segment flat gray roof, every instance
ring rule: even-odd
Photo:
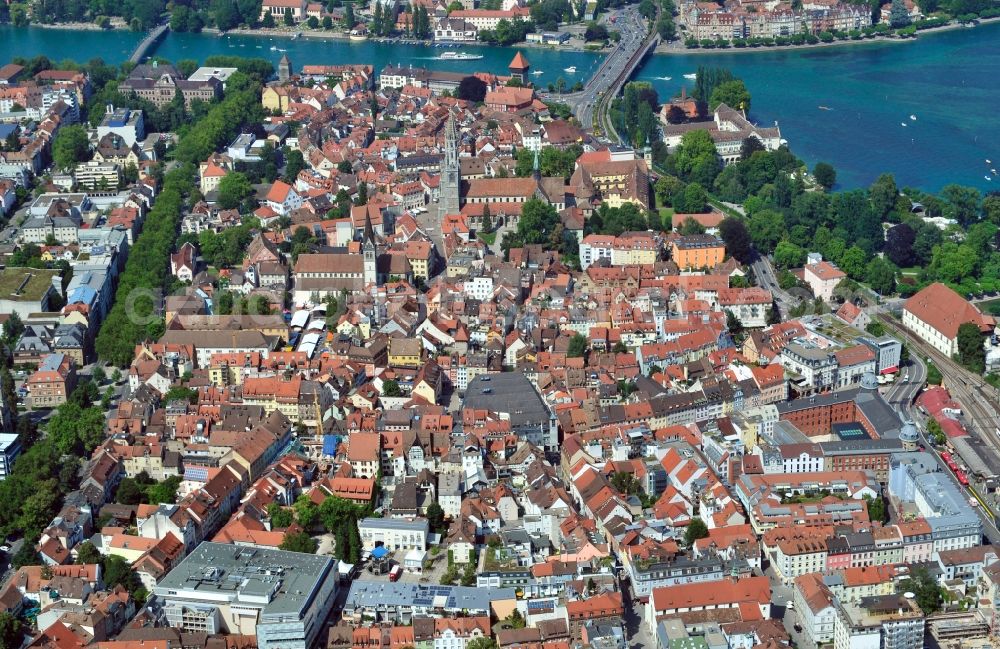
[[[359,525],[360,528],[368,527],[372,528],[422,531],[429,534],[429,523],[427,519],[423,518],[414,519],[388,518],[364,518]]]
[[[260,606],[264,614],[301,614],[308,606],[313,594],[324,579],[332,578],[334,562],[330,557],[279,550],[245,547],[219,543],[203,542],[162,580],[155,588],[155,594],[163,598],[218,603],[220,599],[252,606]]]
[[[347,609],[372,607],[381,608],[401,606],[428,607],[450,609],[489,610],[491,601],[502,600],[512,600],[516,598],[515,590],[511,588],[483,588],[458,586],[428,585],[415,583],[357,580],[352,583],[345,605]]]
[[[507,372],[498,374],[478,375],[469,383],[465,395],[464,408],[483,409],[508,416],[512,427],[547,424],[551,416],[549,410],[539,394],[529,380],[521,372]]]

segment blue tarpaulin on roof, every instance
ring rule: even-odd
[[[323,451],[324,455],[332,456],[336,455],[337,447],[339,443],[339,435],[324,435],[323,444]]]
[[[371,553],[372,558],[377,559],[381,559],[388,555],[388,551],[386,547],[382,546],[378,546],[373,549]]]

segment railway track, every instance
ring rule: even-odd
[[[981,376],[971,372],[915,336],[888,315],[879,313],[879,318],[888,328],[908,342],[911,351],[918,352],[924,358],[929,358],[939,370],[947,383],[948,389],[962,405],[974,426],[972,433],[983,439],[1000,454],[1000,409],[994,389],[986,384]],[[1000,467],[995,467],[996,472],[1000,474]],[[994,393],[990,395],[983,387]]]

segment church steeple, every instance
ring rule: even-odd
[[[460,210],[460,167],[458,155],[458,138],[457,127],[453,114],[448,118],[445,128],[444,157],[441,168],[441,173],[439,195],[439,214],[442,218],[445,214],[457,214]]]
[[[377,268],[377,242],[375,233],[372,225],[370,213],[366,212],[366,219],[362,239],[363,267],[363,279],[365,286],[378,283]]]
[[[369,245],[375,246],[376,241],[370,213],[366,213],[366,217],[362,240],[363,246]]]

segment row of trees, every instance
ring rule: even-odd
[[[178,221],[185,205],[185,198],[194,191],[195,163],[204,159],[219,146],[231,140],[245,123],[255,123],[261,119],[258,87],[245,73],[237,72],[232,77],[243,77],[236,85],[241,89],[231,90],[223,101],[214,105],[203,119],[180,129],[175,158],[183,163],[166,174],[161,192],[146,219],[143,230],[131,252],[125,268],[120,276],[114,304],[97,337],[95,347],[100,357],[123,367],[131,360],[135,343],[147,338],[158,338],[164,330],[163,321],[156,314],[160,294],[168,279],[168,259],[177,237]]]
[[[657,93],[650,82],[630,82],[625,86],[623,98],[619,101],[621,118],[616,124],[616,128],[636,147],[643,147],[655,140],[659,140],[656,113],[660,103]]]

